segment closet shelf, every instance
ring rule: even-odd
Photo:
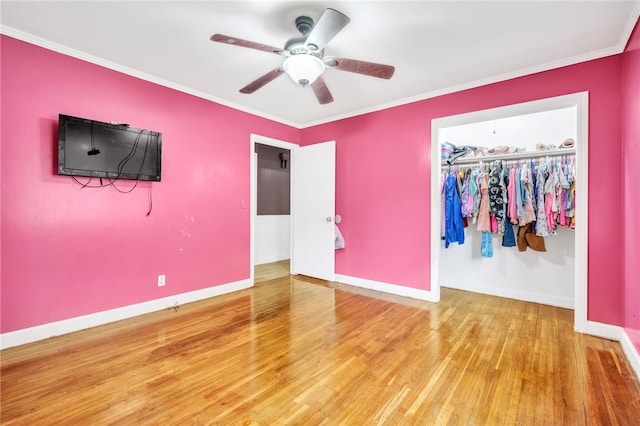
[[[576,155],[576,148],[562,148],[563,149],[519,152],[515,153],[488,155],[484,156],[462,157],[450,164],[451,165],[470,164],[477,163],[490,163],[494,161],[505,160],[514,160],[547,157],[553,157],[567,155]],[[449,165],[446,160],[442,160],[442,165]]]

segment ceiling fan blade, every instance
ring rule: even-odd
[[[285,74],[282,68],[278,67],[262,76],[249,84],[240,90],[240,92],[246,94],[250,94],[254,92],[275,79],[281,75]]]
[[[331,40],[350,22],[350,18],[338,11],[328,8],[324,12],[307,37],[305,44],[310,51],[321,51],[328,43]]]
[[[325,104],[333,102],[333,98],[325,82],[320,75],[310,86],[311,86],[320,104]]]
[[[258,43],[237,38],[220,34],[215,34],[210,37],[211,41],[217,42],[244,47],[255,49],[272,53],[281,54],[283,53],[283,49],[270,46]]]
[[[393,66],[374,63],[351,59],[332,57],[324,57],[325,66],[326,65],[334,69],[367,75],[378,78],[389,79],[393,76],[395,69]]]

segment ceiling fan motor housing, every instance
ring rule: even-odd
[[[323,58],[324,50],[313,50],[309,49],[306,43],[307,36],[300,36],[298,37],[294,37],[290,39],[285,43],[284,50],[289,52],[290,55],[294,55],[305,54],[311,55],[321,59]]]
[[[313,19],[307,16],[300,16],[296,19],[295,23],[296,27],[301,34],[306,35],[310,32],[314,25],[314,23]]]

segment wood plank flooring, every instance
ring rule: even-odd
[[[573,332],[573,311],[444,288],[441,303],[435,304],[375,293],[304,277],[287,276],[263,282],[247,290],[1,351],[1,423],[5,425],[417,425],[640,425],[640,386],[617,343]]]
[[[276,278],[287,277],[290,273],[290,259],[264,264],[256,265],[254,269],[254,281],[256,284],[271,280]]]

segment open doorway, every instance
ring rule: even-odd
[[[575,130],[576,168],[580,183],[580,194],[576,199],[576,222],[575,231],[570,231],[558,250],[571,251],[571,253],[563,253],[564,258],[561,263],[570,263],[571,271],[565,276],[571,276],[570,288],[548,297],[547,303],[559,306],[571,305],[574,309],[575,327],[576,331],[584,331],[586,324],[587,286],[587,234],[588,134],[588,97],[587,92],[563,96],[438,119],[432,121],[432,160],[431,233],[431,291],[436,299],[440,299],[440,285],[528,300],[527,288],[504,288],[494,291],[501,286],[493,287],[482,283],[470,284],[471,279],[463,278],[456,275],[465,263],[459,263],[455,273],[449,273],[450,265],[457,262],[452,257],[452,252],[443,253],[441,238],[441,173],[443,164],[440,151],[441,144],[465,126],[475,125],[476,132],[482,126],[491,126],[503,120],[517,117],[554,111],[566,110],[573,118],[573,126]],[[521,263],[528,263],[524,268],[534,268],[541,260],[532,258]],[[475,278],[486,283],[486,277],[476,274]],[[508,145],[520,146],[521,141],[511,141]],[[504,268],[501,272],[507,279],[511,278]],[[493,137],[493,131],[500,132],[500,127],[489,130]],[[480,268],[487,267],[489,262],[485,262]],[[533,300],[544,304],[546,300]],[[572,292],[572,297],[567,296],[567,291]],[[506,263],[506,256],[499,262]],[[509,262],[510,267],[518,262]],[[561,240],[554,240],[554,245]],[[469,246],[465,250],[471,250]]]
[[[327,141],[304,146],[252,134],[250,140],[250,148],[251,174],[250,178],[251,194],[250,255],[250,280],[255,283],[255,262],[257,202],[257,156],[254,145],[260,144],[287,149],[290,153],[291,176],[290,183],[290,274],[299,274],[330,281],[334,279],[335,271],[335,227],[334,223],[335,211],[335,141]]]
[[[290,219],[291,169],[290,150],[283,148],[259,143],[255,143],[255,152],[257,156],[257,168],[256,179],[257,193],[255,225],[255,263],[254,267],[255,283],[263,282],[289,275],[291,251],[291,223]]]
[[[251,278],[254,283],[263,282],[291,274],[291,183],[291,173],[293,150],[299,146],[288,142],[251,134],[250,145],[252,159],[251,172]]]

